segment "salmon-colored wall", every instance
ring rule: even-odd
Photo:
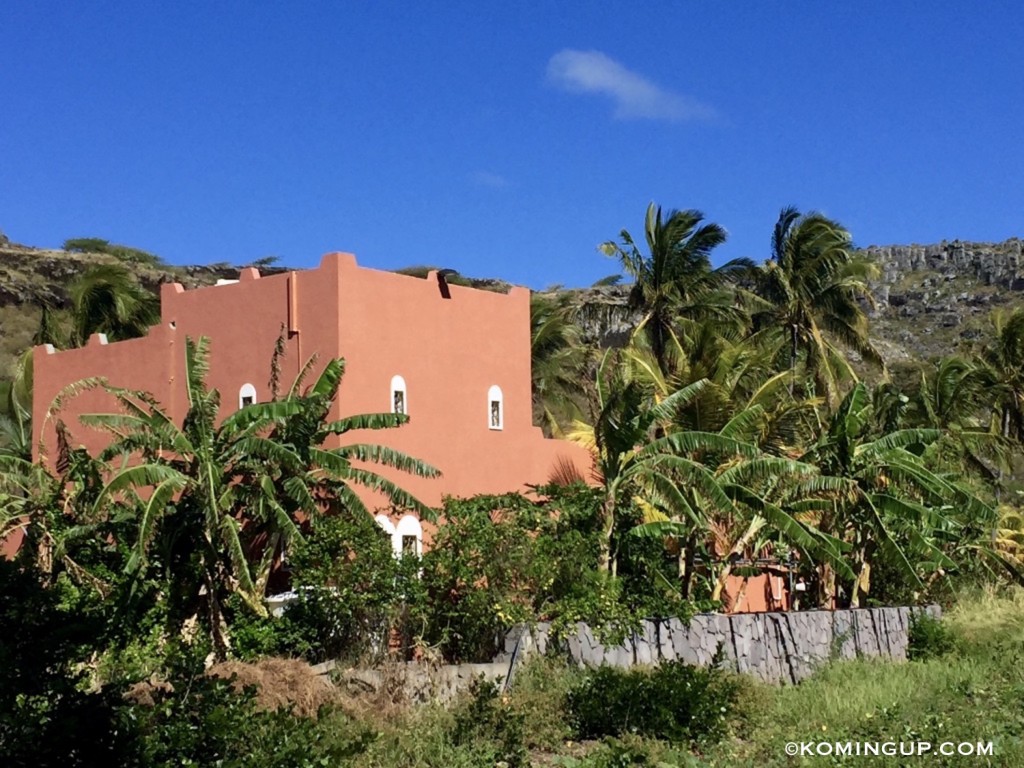
[[[100,375],[116,386],[147,390],[180,422],[187,409],[184,381],[185,338],[210,337],[208,385],[221,391],[221,417],[237,409],[241,385],[252,384],[260,401],[268,400],[272,353],[283,327],[286,353],[281,360],[281,388],[285,392],[311,354],[320,356],[306,383],[311,383],[331,357],[345,357],[346,368],[335,416],[391,410],[391,378],[398,373],[406,380],[409,423],[398,429],[367,432],[345,441],[381,442],[439,467],[444,477],[432,481],[385,469],[384,473],[432,507],[444,497],[513,491],[548,480],[559,457],[574,463],[584,477],[589,476],[590,456],[577,446],[544,438],[531,416],[529,290],[514,287],[508,295],[452,286],[444,299],[435,274],[423,279],[361,268],[351,254],[327,254],[317,269],[262,278],[252,267],[241,272],[239,283],[184,291],[177,283],[161,286],[161,321],[145,338],[103,345],[95,337],[86,348],[49,353],[45,347],[36,348],[34,420],[37,441],[43,437],[51,462],[54,439],[53,420],[43,430],[45,413],[54,396],[69,382]],[[72,431],[74,442],[96,450],[106,445],[105,437],[76,423],[78,414],[113,410],[110,398],[101,392],[91,392],[69,401],[60,416]],[[488,427],[488,388],[500,385],[504,402],[503,430]],[[364,495],[372,509],[382,501]]]
[[[109,442],[102,433],[85,427],[78,422],[78,416],[87,413],[108,413],[116,410],[115,401],[100,389],[93,389],[73,397],[66,396],[64,408],[48,417],[48,411],[55,398],[69,385],[92,377],[102,377],[112,386],[142,390],[153,394],[169,409],[171,405],[168,395],[184,371],[183,338],[164,324],[151,328],[147,337],[104,345],[99,335],[94,335],[85,347],[52,353],[47,346],[36,347],[33,354],[34,375],[33,396],[33,412],[34,454],[38,459],[41,449],[49,461],[54,461],[56,420],[63,420],[70,431],[74,447],[83,445],[93,451],[101,450]],[[179,418],[184,414],[169,410],[169,416]]]
[[[728,576],[723,596],[723,609],[729,614],[774,611],[788,611],[790,607],[790,599],[785,577],[777,573],[765,573],[748,577],[736,575]]]

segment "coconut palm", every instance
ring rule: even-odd
[[[84,346],[93,333],[105,333],[110,341],[114,341],[143,336],[159,319],[159,300],[155,295],[141,287],[132,275],[122,266],[110,264],[93,266],[73,284],[69,290],[72,303],[72,325],[70,342],[71,346]]]
[[[715,223],[705,223],[703,213],[697,210],[669,211],[663,215],[661,207],[651,203],[646,212],[644,233],[648,251],[645,256],[627,230],[621,230],[621,243],[607,242],[599,247],[604,254],[619,260],[622,268],[633,281],[628,304],[628,309],[641,315],[636,331],[644,334],[661,371],[666,374],[670,368],[669,357],[678,344],[672,342],[681,318],[695,320],[710,316],[734,318],[736,314],[731,299],[722,289],[728,281],[746,272],[752,265],[747,259],[734,260],[716,269],[711,267],[710,254],[727,239],[725,230]]]
[[[643,340],[636,337],[623,353],[624,375],[628,380],[637,380],[656,401],[696,381],[707,380],[707,387],[677,410],[667,430],[718,431],[740,413],[755,408],[760,413],[749,439],[769,454],[791,456],[816,435],[815,400],[794,398],[789,387],[792,377],[791,372],[774,370],[775,350],[761,345],[726,325],[709,320],[689,324],[684,337],[686,341],[671,357],[671,368],[667,375],[663,374]]]
[[[570,318],[571,308],[567,293],[554,297],[534,293],[531,297],[531,349],[532,383],[534,412],[540,416],[549,434],[559,431],[562,425],[581,415],[576,399],[580,394],[580,380],[588,353],[582,343],[581,330]]]
[[[817,213],[801,214],[792,206],[782,210],[773,233],[771,258],[760,267],[756,276],[753,310],[755,324],[761,334],[776,337],[793,371],[802,357],[815,391],[834,405],[842,379],[856,380],[855,374],[835,342],[855,350],[865,360],[880,367],[884,365],[880,355],[872,345],[868,336],[867,318],[862,305],[873,303],[867,280],[876,274],[877,268],[867,260],[853,255],[850,234],[837,222]]]
[[[692,431],[665,434],[664,427],[671,422],[675,412],[700,394],[709,385],[706,380],[697,381],[656,402],[652,401],[638,382],[624,380],[617,353],[607,352],[602,359],[596,376],[594,412],[591,423],[576,422],[568,438],[592,451],[597,476],[604,493],[601,511],[600,569],[615,572],[612,543],[621,510],[639,500],[643,509],[670,510],[672,516],[696,526],[702,525],[708,507],[728,508],[732,504],[714,478],[714,473],[703,462],[690,458],[694,454],[714,454],[720,456],[751,456],[757,453],[756,447],[726,434]]]
[[[12,379],[0,382],[0,455],[12,455],[27,459],[31,458],[32,428],[31,424],[33,379],[32,353],[29,349],[15,363]]]
[[[998,422],[994,429],[1004,437],[1020,443],[1024,442],[1024,309],[1018,309],[1010,313],[997,312],[993,317],[994,336],[982,349],[979,361],[982,367],[984,381],[990,394],[989,403]]]
[[[129,460],[113,472],[94,503],[95,515],[112,506],[136,511],[136,531],[126,571],[138,582],[155,562],[182,597],[179,620],[200,606],[217,656],[228,654],[228,635],[223,609],[225,597],[236,593],[255,613],[266,613],[262,601],[272,563],[301,539],[299,514],[314,518],[328,504],[366,513],[353,484],[381,493],[397,505],[429,513],[429,509],[393,483],[364,466],[374,462],[427,477],[439,474],[432,467],[394,450],[373,445],[327,446],[327,437],[352,430],[398,426],[406,417],[380,414],[328,421],[341,378],[344,363],[332,359],[308,392],[292,391],[286,399],[244,407],[217,424],[220,394],[206,387],[208,341],[187,341],[185,378],[189,409],[180,428],[147,394],[113,389],[122,413],[82,415],[83,424],[109,431],[115,439],[100,457],[110,464],[123,457]]]

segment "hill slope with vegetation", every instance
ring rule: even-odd
[[[879,275],[870,281],[875,306],[869,309],[871,337],[888,364],[897,366],[930,359],[966,349],[986,332],[992,310],[1024,307],[1024,260],[1021,241],[1015,238],[1001,243],[944,242],[932,245],[872,246],[861,251],[879,267]],[[67,308],[70,304],[69,286],[96,265],[123,265],[145,289],[157,293],[162,282],[177,281],[189,288],[215,284],[218,279],[235,279],[239,266],[222,263],[174,267],[143,251],[88,237],[66,241],[66,249],[41,249],[13,243],[0,235],[0,377],[5,376],[16,356],[29,347],[40,323],[41,307]],[[609,280],[588,288],[551,288],[538,292],[541,296],[580,309],[576,316],[585,343],[592,346],[621,345],[629,338],[633,319],[621,310],[628,305],[629,286]],[[448,281],[488,289],[505,290],[508,284],[492,278],[475,279],[456,276]],[[265,272],[282,271],[269,259],[253,262]],[[423,277],[429,267],[410,267],[400,272]]]

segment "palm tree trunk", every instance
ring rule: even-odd
[[[598,569],[607,573],[611,573],[611,543],[615,522],[615,505],[614,496],[608,495],[603,502],[601,509],[601,535],[598,562]]]
[[[227,660],[230,648],[226,623],[220,603],[217,596],[215,580],[208,571],[204,572],[205,600],[210,636],[216,661],[221,662]]]
[[[684,600],[689,599],[693,581],[696,543],[696,534],[690,534],[685,541],[680,555],[682,559],[681,574],[681,595]]]
[[[831,610],[834,606],[834,602],[836,587],[836,581],[835,572],[830,563],[822,563],[819,569],[819,607],[826,610]]]

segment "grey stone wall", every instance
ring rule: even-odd
[[[413,703],[437,702],[446,703],[451,701],[461,692],[469,689],[474,680],[483,679],[501,685],[505,684],[508,676],[509,661],[488,663],[452,665],[433,665],[415,662],[398,663],[382,668],[358,668],[340,669],[335,662],[326,662],[313,668],[318,674],[333,677],[337,684],[353,693],[386,691],[391,695]]]
[[[832,659],[881,656],[896,659],[906,659],[912,611],[920,611],[938,617],[938,606],[923,609],[901,607],[849,610],[724,615],[704,614],[694,616],[688,625],[678,619],[647,620],[620,645],[604,646],[586,624],[578,624],[576,631],[556,644],[551,635],[550,625],[540,624],[531,629],[520,629],[507,636],[505,651],[510,660],[510,672],[532,653],[558,649],[578,664],[595,666],[605,664],[622,667],[678,660],[694,665],[708,666],[719,656],[723,666],[770,683],[796,683],[811,675],[817,666]]]

